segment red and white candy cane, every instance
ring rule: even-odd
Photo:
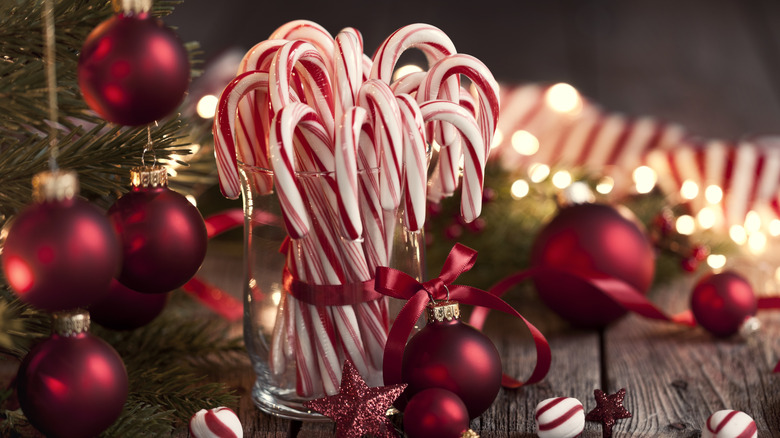
[[[457,104],[447,101],[430,101],[419,105],[424,121],[439,120],[452,124],[459,130],[466,146],[464,152],[463,186],[461,194],[461,215],[466,222],[471,222],[480,215],[482,203],[482,190],[484,178],[485,157],[485,149],[478,124],[470,112]]]
[[[268,74],[263,72],[246,72],[233,79],[222,92],[218,103],[216,116],[213,125],[214,148],[221,191],[226,198],[236,199],[240,193],[235,134],[236,130],[236,122],[235,117],[238,104],[245,95],[254,90],[264,90],[268,88]],[[242,158],[246,157],[246,154],[252,152],[242,151]]]
[[[368,110],[369,122],[374,128],[374,139],[381,151],[380,170],[380,199],[383,210],[395,210],[400,204],[403,144],[401,123],[398,105],[392,92],[386,83],[371,78],[360,87],[358,98],[359,105]]]
[[[320,52],[311,44],[301,40],[295,40],[284,44],[273,57],[269,72],[269,93],[272,112],[275,114],[292,101],[290,80],[295,69],[300,77],[304,95],[307,103],[314,108],[322,123],[332,138],[334,130],[333,99],[328,66]]]
[[[294,20],[284,24],[278,28],[270,35],[269,39],[300,40],[311,43],[320,53],[325,60],[329,69],[333,63],[332,55],[334,52],[334,40],[331,34],[323,27],[317,23],[307,20]]]
[[[423,71],[416,71],[403,76],[399,78],[391,84],[391,89],[395,95],[407,94],[415,96],[422,82],[425,78],[427,72]]]
[[[410,48],[417,48],[424,53],[430,65],[443,58],[456,53],[455,46],[447,35],[439,29],[431,25],[418,23],[402,27],[389,36],[379,47],[373,57],[373,64],[370,77],[378,79],[390,84],[392,79],[393,70],[402,53]],[[440,178],[433,183],[440,185],[442,193],[449,195],[455,192],[458,181],[457,166],[460,153],[459,141],[456,130],[445,124],[439,129],[429,132],[427,137],[438,142],[443,152],[440,158],[444,163],[448,172],[439,172]],[[452,77],[447,82],[438,98],[457,102],[460,87],[457,77]]]
[[[418,231],[422,229],[426,216],[426,192],[428,164],[427,159],[427,144],[425,140],[424,121],[418,105],[414,99],[409,94],[401,94],[396,97],[402,121],[404,137],[403,139],[404,151],[405,180],[403,196],[404,208],[404,223],[410,231]]]
[[[357,104],[358,91],[363,81],[363,53],[362,38],[357,30],[350,28],[345,28],[335,37],[335,46],[333,76],[333,92],[335,100],[335,120],[340,122],[343,112]]]
[[[421,84],[416,99],[420,103],[441,98],[442,87],[451,76],[463,75],[469,79],[477,93],[478,106],[475,112],[485,147],[489,148],[497,125],[499,113],[499,87],[491,72],[483,63],[473,56],[465,54],[454,54],[438,61],[432,65]]]
[[[335,159],[336,177],[338,188],[337,202],[341,228],[344,238],[354,240],[360,238],[363,232],[362,222],[360,216],[358,195],[357,146],[364,121],[366,117],[365,109],[358,107],[352,107],[343,114],[340,126],[336,133]]]

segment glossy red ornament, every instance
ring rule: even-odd
[[[52,311],[68,310],[87,306],[106,295],[111,279],[118,270],[120,259],[119,244],[112,228],[102,212],[84,200],[76,197],[78,183],[74,172],[62,172],[35,175],[46,180],[36,183],[41,185],[66,186],[73,185],[70,197],[48,199],[45,194],[33,194],[38,200],[17,215],[8,231],[2,254],[2,263],[5,276],[12,289],[21,300],[37,308]]]
[[[89,307],[91,320],[105,327],[116,330],[132,330],[146,325],[155,319],[165,308],[169,300],[169,294],[156,294],[140,293],[128,288],[112,278],[108,294],[97,302]]]
[[[500,389],[502,376],[501,360],[497,349],[488,337],[458,319],[459,310],[450,312],[450,319],[444,318],[440,321],[431,317],[434,308],[454,306],[457,310],[457,303],[443,303],[429,308],[429,323],[410,339],[405,348],[402,363],[402,382],[409,384],[403,396],[408,400],[419,392],[429,388],[439,388],[449,390],[458,396],[465,404],[472,419],[477,417],[492,404]]]
[[[188,54],[175,32],[163,24],[160,20],[143,12],[134,14],[118,14],[98,25],[88,36],[80,53],[78,67],[78,82],[86,103],[103,118],[114,123],[131,126],[144,125],[160,119],[174,111],[182,101],[189,85],[190,69]]]
[[[109,219],[120,238],[123,259],[121,271],[117,278],[119,282],[133,290],[144,293],[159,293],[171,291],[181,286],[191,279],[200,267],[207,249],[207,234],[204,221],[198,210],[182,195],[169,189],[167,185],[167,171],[164,167],[157,166],[133,169],[134,188],[117,200],[108,211]]]
[[[734,334],[739,331],[745,320],[755,315],[757,311],[757,300],[750,284],[744,277],[732,271],[727,271],[717,274],[710,274],[702,278],[694,288],[691,297],[691,309],[697,322],[715,336],[726,337]]]
[[[403,423],[405,435],[409,438],[428,438],[432,437],[443,438],[458,438],[469,428],[469,415],[465,404],[457,395],[450,391],[439,388],[430,388],[419,392],[410,399],[404,411]]]
[[[32,425],[48,437],[62,438],[96,437],[119,417],[127,397],[128,389],[128,378],[123,362],[115,350],[105,341],[88,333],[82,319],[71,325],[70,332],[60,329],[48,339],[39,344],[30,351],[21,364],[17,377],[17,387],[19,402],[23,412]],[[88,314],[82,313],[83,317],[88,321]],[[74,318],[73,314],[66,318]]]
[[[626,282],[642,293],[646,293],[653,280],[655,256],[653,248],[647,238],[634,223],[622,216],[612,207],[599,204],[578,204],[562,208],[556,217],[543,228],[533,243],[531,257],[532,267],[553,268],[554,273],[533,276],[533,281],[542,301],[565,319],[578,326],[595,327],[607,325],[624,314],[625,310],[581,279],[616,278]]]

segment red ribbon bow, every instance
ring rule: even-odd
[[[487,292],[473,287],[453,284],[459,275],[471,269],[476,261],[477,251],[457,243],[450,252],[438,277],[423,283],[400,271],[385,267],[377,267],[375,286],[377,292],[395,298],[407,300],[392,326],[386,343],[383,364],[385,385],[401,383],[402,379],[401,370],[404,347],[416,323],[424,311],[429,300],[441,300],[450,299],[462,303],[494,309],[518,317],[525,323],[533,338],[536,349],[536,364],[530,377],[524,382],[503,375],[502,386],[516,388],[526,384],[536,383],[545,377],[551,365],[551,351],[548,343],[542,333],[506,302]]]

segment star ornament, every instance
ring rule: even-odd
[[[611,438],[612,434],[612,428],[617,420],[632,417],[632,414],[622,405],[626,394],[626,389],[624,388],[614,394],[608,395],[601,390],[597,389],[593,392],[596,400],[597,406],[586,415],[586,420],[589,421],[601,422],[603,426],[603,438]]]
[[[396,399],[406,388],[407,384],[398,384],[381,387],[368,387],[351,361],[347,359],[344,363],[339,391],[337,394],[309,401],[303,403],[305,407],[321,413],[336,422],[336,434],[338,438],[359,438],[366,434],[370,434],[378,438],[393,438],[397,437],[395,430],[386,413]]]

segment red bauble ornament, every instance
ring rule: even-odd
[[[105,295],[112,277],[118,270],[120,253],[117,239],[111,226],[101,211],[78,197],[78,181],[75,172],[43,172],[35,176],[33,184],[35,202],[18,215],[9,229],[2,255],[3,270],[10,286],[21,300],[37,308],[52,311],[68,310],[88,306]]]
[[[132,126],[148,124],[169,114],[181,103],[189,85],[190,69],[188,54],[176,34],[159,20],[143,12],[135,14],[119,14],[101,23],[88,36],[79,55],[78,76],[79,86],[87,104],[103,118],[114,123]]]
[[[563,208],[554,219],[541,230],[532,247],[531,264],[536,267],[554,269],[554,273],[533,276],[533,281],[542,300],[553,310],[567,320],[577,325],[591,327],[604,326],[623,315],[625,310],[582,279],[614,278],[624,281],[645,294],[652,282],[654,271],[654,251],[649,241],[636,225],[622,216],[613,207],[597,204],[579,204]]]
[[[85,313],[55,315],[55,332],[51,337],[32,349],[22,362],[17,377],[17,387],[19,402],[23,412],[32,425],[49,437],[62,438],[94,437],[101,433],[119,417],[127,397],[128,389],[128,377],[122,360],[113,348],[103,340],[88,333],[89,315]]]
[[[411,438],[428,438],[432,437],[443,438],[458,438],[469,428],[469,415],[466,406],[458,396],[450,391],[439,388],[430,388],[419,392],[411,398],[404,411],[403,423],[405,435]]]
[[[697,322],[708,331],[717,336],[724,337],[732,335],[739,331],[745,320],[755,315],[757,311],[757,300],[753,290],[748,281],[738,274],[730,271],[708,275],[701,279],[694,288],[691,298],[691,309]]]
[[[128,288],[112,278],[109,292],[106,296],[89,307],[91,320],[105,327],[116,330],[131,330],[144,326],[156,318],[164,309],[169,299],[169,294],[156,294],[140,293]]]
[[[476,418],[492,404],[500,389],[502,377],[501,361],[498,351],[488,337],[472,327],[460,321],[458,303],[444,302],[428,307],[428,323],[423,329],[410,339],[405,348],[402,363],[402,382],[409,384],[404,394],[407,399],[428,388],[439,388],[449,390],[458,396],[466,405],[470,418]]]
[[[207,234],[205,224],[198,210],[182,195],[167,188],[167,169],[159,166],[132,169],[133,189],[115,202],[108,212],[109,219],[120,238],[123,258],[122,268],[117,280],[131,289],[143,293],[159,293],[172,291],[190,280],[198,270],[205,256],[207,245]]]

